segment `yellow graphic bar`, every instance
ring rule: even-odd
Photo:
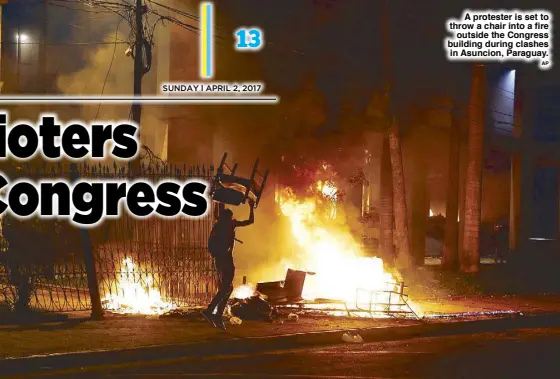
[[[201,30],[200,35],[200,46],[201,50],[200,53],[201,57],[200,62],[200,74],[201,78],[212,78],[213,76],[213,4],[209,2],[205,2],[200,5],[200,18],[201,22],[200,27]]]

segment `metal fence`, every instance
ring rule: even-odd
[[[97,276],[102,300],[133,290],[148,293],[159,292],[163,301],[170,302],[178,306],[200,305],[208,301],[216,287],[213,262],[207,251],[207,241],[213,222],[214,210],[210,209],[206,217],[199,219],[178,218],[174,219],[164,219],[156,217],[137,219],[125,214],[117,219],[106,221],[90,231]],[[86,310],[91,308],[85,264],[79,229],[63,220],[27,220],[21,234],[23,242],[18,243],[19,248],[10,247],[3,233],[0,239],[0,304],[17,305],[19,297],[33,308],[46,311],[71,311]],[[192,167],[158,164],[143,166],[132,174],[131,166],[103,165],[90,166],[83,164],[74,166],[82,181],[90,179],[143,179],[155,182],[167,179],[182,181],[197,178],[210,181],[213,175],[213,167],[196,166]],[[33,180],[52,178],[70,179],[72,173],[70,164],[56,164],[35,168],[28,165],[20,166],[11,165],[3,174],[11,181],[22,178]]]

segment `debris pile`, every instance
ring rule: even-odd
[[[233,298],[230,307],[230,314],[242,320],[263,321],[271,321],[274,313],[273,309],[265,300],[258,296],[253,296],[243,299]]]

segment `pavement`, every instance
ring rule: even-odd
[[[508,311],[526,313],[560,313],[560,295],[546,294],[544,295],[511,295],[489,296],[453,296],[425,298],[417,300],[418,305],[422,310],[423,314],[427,316],[435,315],[438,316],[469,313],[483,313],[504,312]]]
[[[382,320],[312,317],[303,317],[294,323],[277,324],[257,322],[244,322],[241,326],[231,327],[226,333],[218,331],[200,321],[179,318],[109,317],[103,321],[84,321],[76,319],[64,322],[36,325],[0,326],[0,354],[6,359],[0,360],[0,372],[28,377],[33,373],[38,374],[83,367],[94,367],[190,357],[207,357],[225,354],[252,354],[259,352],[302,347],[342,344],[342,334],[350,330],[360,334],[366,342],[408,340],[421,337],[455,335],[501,331],[516,328],[540,328],[560,326],[560,296],[510,297],[489,297],[449,298],[437,301],[433,299],[420,303],[427,317],[423,322],[407,320]],[[523,316],[509,312],[519,312],[532,315]]]
[[[221,378],[340,379],[352,378],[363,379],[415,379],[419,378],[436,379],[493,379],[502,378],[521,379],[560,378],[560,366],[558,362],[558,351],[560,347],[560,327],[549,328],[517,329],[507,331],[418,338],[402,340],[294,349],[239,355],[228,355],[171,361],[112,368],[93,372],[82,371],[79,377],[83,379],[122,379]],[[59,378],[70,378],[72,374],[55,376]]]

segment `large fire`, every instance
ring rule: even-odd
[[[386,271],[381,258],[364,256],[362,248],[345,224],[340,224],[336,219],[337,188],[331,183],[318,181],[315,196],[300,199],[287,187],[277,199],[282,214],[288,218],[292,235],[298,247],[297,262],[285,262],[289,267],[316,273],[306,279],[303,294],[304,299],[312,300],[320,298],[342,300],[350,307],[369,308],[371,304],[371,294],[375,293],[373,301],[377,303],[399,303],[398,295],[389,299],[388,291],[394,291],[398,284],[392,274]]]
[[[109,293],[102,301],[105,309],[115,313],[132,314],[157,315],[163,314],[175,308],[173,304],[163,300],[160,291],[155,287],[153,277],[137,267],[131,258],[125,258],[122,263],[116,284],[116,293]]]
[[[337,221],[337,210],[338,188],[329,182],[317,182],[313,188],[315,195],[300,199],[288,188],[278,195],[277,199],[282,215],[288,219],[291,233],[298,250],[294,259],[284,261],[285,267],[316,273],[307,277],[302,295],[306,300],[325,299],[346,301],[347,307],[376,310],[388,310],[387,304],[394,304],[393,311],[397,310],[401,301],[398,296],[390,296],[388,292],[395,291],[399,284],[393,275],[386,270],[381,258],[364,256],[362,248],[346,225]],[[122,260],[122,265],[113,291],[102,300],[105,309],[117,313],[155,315],[163,314],[176,308],[174,304],[163,300],[161,293],[155,284],[154,278],[136,265],[130,257]],[[235,288],[232,298],[248,298],[256,292],[252,283]]]

